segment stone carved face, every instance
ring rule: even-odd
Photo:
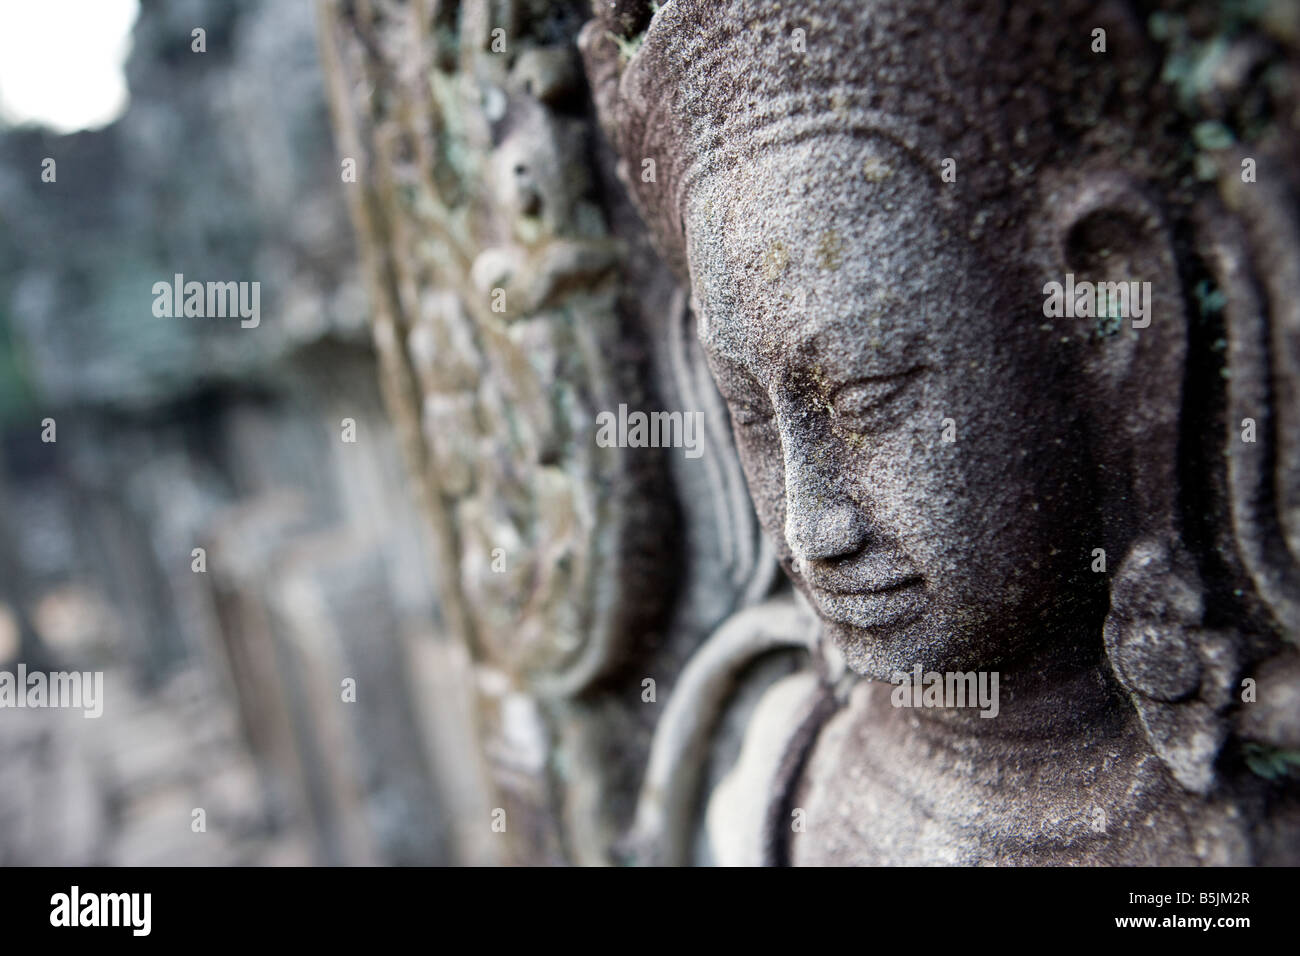
[[[686,219],[687,249],[703,347],[728,406],[752,497],[783,564],[857,672],[884,679],[917,663],[943,670],[990,666],[1024,651],[1050,652],[1066,631],[1097,635],[1104,610],[1103,576],[1088,573],[1097,517],[1086,480],[1086,448],[1054,367],[1036,288],[988,268],[939,198],[946,186],[883,137],[820,137],[761,153],[730,174],[706,179],[689,194]]]

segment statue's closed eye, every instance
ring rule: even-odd
[[[836,390],[831,398],[829,407],[836,425],[856,431],[878,431],[897,424],[905,403],[901,401],[912,391],[911,386],[920,378],[921,366],[899,374],[864,379],[849,383]]]
[[[918,367],[898,374],[861,379],[846,384],[835,390],[825,407],[836,426],[856,432],[882,431],[897,424],[904,413],[913,403],[906,400],[913,391],[912,386],[925,368]],[[774,411],[769,400],[759,387],[741,390],[729,389],[725,399],[736,427],[751,429],[771,423],[774,419]]]

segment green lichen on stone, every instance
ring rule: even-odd
[[[1242,748],[1242,754],[1248,768],[1259,777],[1274,782],[1280,782],[1287,779],[1300,777],[1300,751],[1288,750],[1257,742],[1246,742]]]
[[[621,62],[627,63],[636,55],[643,44],[647,30],[643,30],[630,37],[625,38],[611,32],[606,34],[618,47]],[[657,14],[660,8],[658,3],[652,2],[650,6],[652,19]]]
[[[1210,316],[1222,310],[1226,304],[1226,296],[1220,288],[1212,281],[1208,279],[1202,279],[1194,287],[1193,292],[1196,298],[1200,314],[1204,316]]]
[[[606,35],[618,45],[620,60],[627,63],[635,56],[644,40],[644,32],[637,34],[630,38],[623,38],[611,32]]]
[[[1221,0],[1212,16],[1211,29],[1195,32],[1189,17],[1177,12],[1154,12],[1147,21],[1148,34],[1165,49],[1160,79],[1171,88],[1179,111],[1193,124],[1191,138],[1184,156],[1197,180],[1208,181],[1217,179],[1221,170],[1214,154],[1239,142],[1252,143],[1264,137],[1273,123],[1270,86],[1276,83],[1276,70],[1265,70],[1259,83],[1233,94],[1233,102],[1225,106],[1207,107],[1215,100],[1222,67],[1246,36],[1275,32],[1284,3],[1277,0]]]
[[[1116,306],[1105,313],[1096,316],[1094,327],[1094,336],[1099,339],[1114,336],[1121,331],[1123,317]]]
[[[1224,149],[1232,145],[1235,141],[1234,134],[1220,121],[1204,121],[1193,127],[1193,140],[1200,150],[1215,150]]]
[[[1188,28],[1184,19],[1173,14],[1161,12],[1152,15],[1147,28],[1153,38],[1168,45],[1170,49],[1162,70],[1161,80],[1174,88],[1180,106],[1184,112],[1194,112],[1197,98],[1211,87],[1214,70],[1228,48],[1228,40],[1222,34],[1198,43],[1188,36]]]

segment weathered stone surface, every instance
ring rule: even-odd
[[[1215,24],[1141,5],[825,3],[806,9],[746,0],[717,4],[677,0],[657,11],[630,61],[601,27],[588,26],[583,42],[601,116],[622,157],[621,170],[663,255],[690,284],[704,348],[730,409],[752,496],[782,563],[856,673],[879,682],[913,671],[1000,670],[1005,698],[996,721],[890,708],[887,687],[861,686],[816,741],[792,797],[810,816],[790,851],[794,862],[1242,862],[1296,849],[1248,840],[1263,785],[1224,750],[1242,679],[1273,659],[1294,657],[1295,551],[1287,552],[1293,433],[1273,426],[1256,445],[1242,445],[1234,405],[1281,424],[1292,412],[1296,242],[1294,174],[1295,35],[1283,18]],[[1237,68],[1195,90],[1237,132],[1230,148],[1191,153],[1197,113],[1168,84],[1174,67],[1205,36],[1239,53],[1264,43],[1279,80],[1261,105]],[[1045,284],[1070,272],[1087,281],[1149,281],[1151,320],[1108,328],[1088,319],[1043,321]],[[1225,320],[1187,285],[1194,274],[1210,289],[1238,290],[1222,334],[1256,349],[1237,363],[1207,331]],[[1229,488],[1234,467],[1261,480],[1271,453],[1278,510]],[[1231,247],[1240,265],[1224,276],[1210,260],[1226,225],[1246,230]],[[1243,185],[1241,153],[1269,172]],[[1239,198],[1287,197],[1267,214]],[[1282,386],[1265,398],[1255,384],[1271,374]],[[1111,557],[1108,574],[1091,565],[1098,547]],[[653,159],[654,182],[635,173]]]

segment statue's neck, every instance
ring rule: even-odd
[[[949,680],[947,675],[930,675],[918,692],[914,683],[909,694],[894,686],[889,695],[891,705],[903,711],[918,735],[955,742],[963,738],[997,739],[1030,747],[1037,741],[1060,741],[1082,733],[1095,734],[1100,726],[1122,724],[1128,709],[1117,705],[1117,689],[1101,654],[1023,661],[1001,668],[975,672],[975,681]],[[954,691],[969,690],[972,682],[979,693],[974,701],[967,692],[965,706],[955,706]]]

